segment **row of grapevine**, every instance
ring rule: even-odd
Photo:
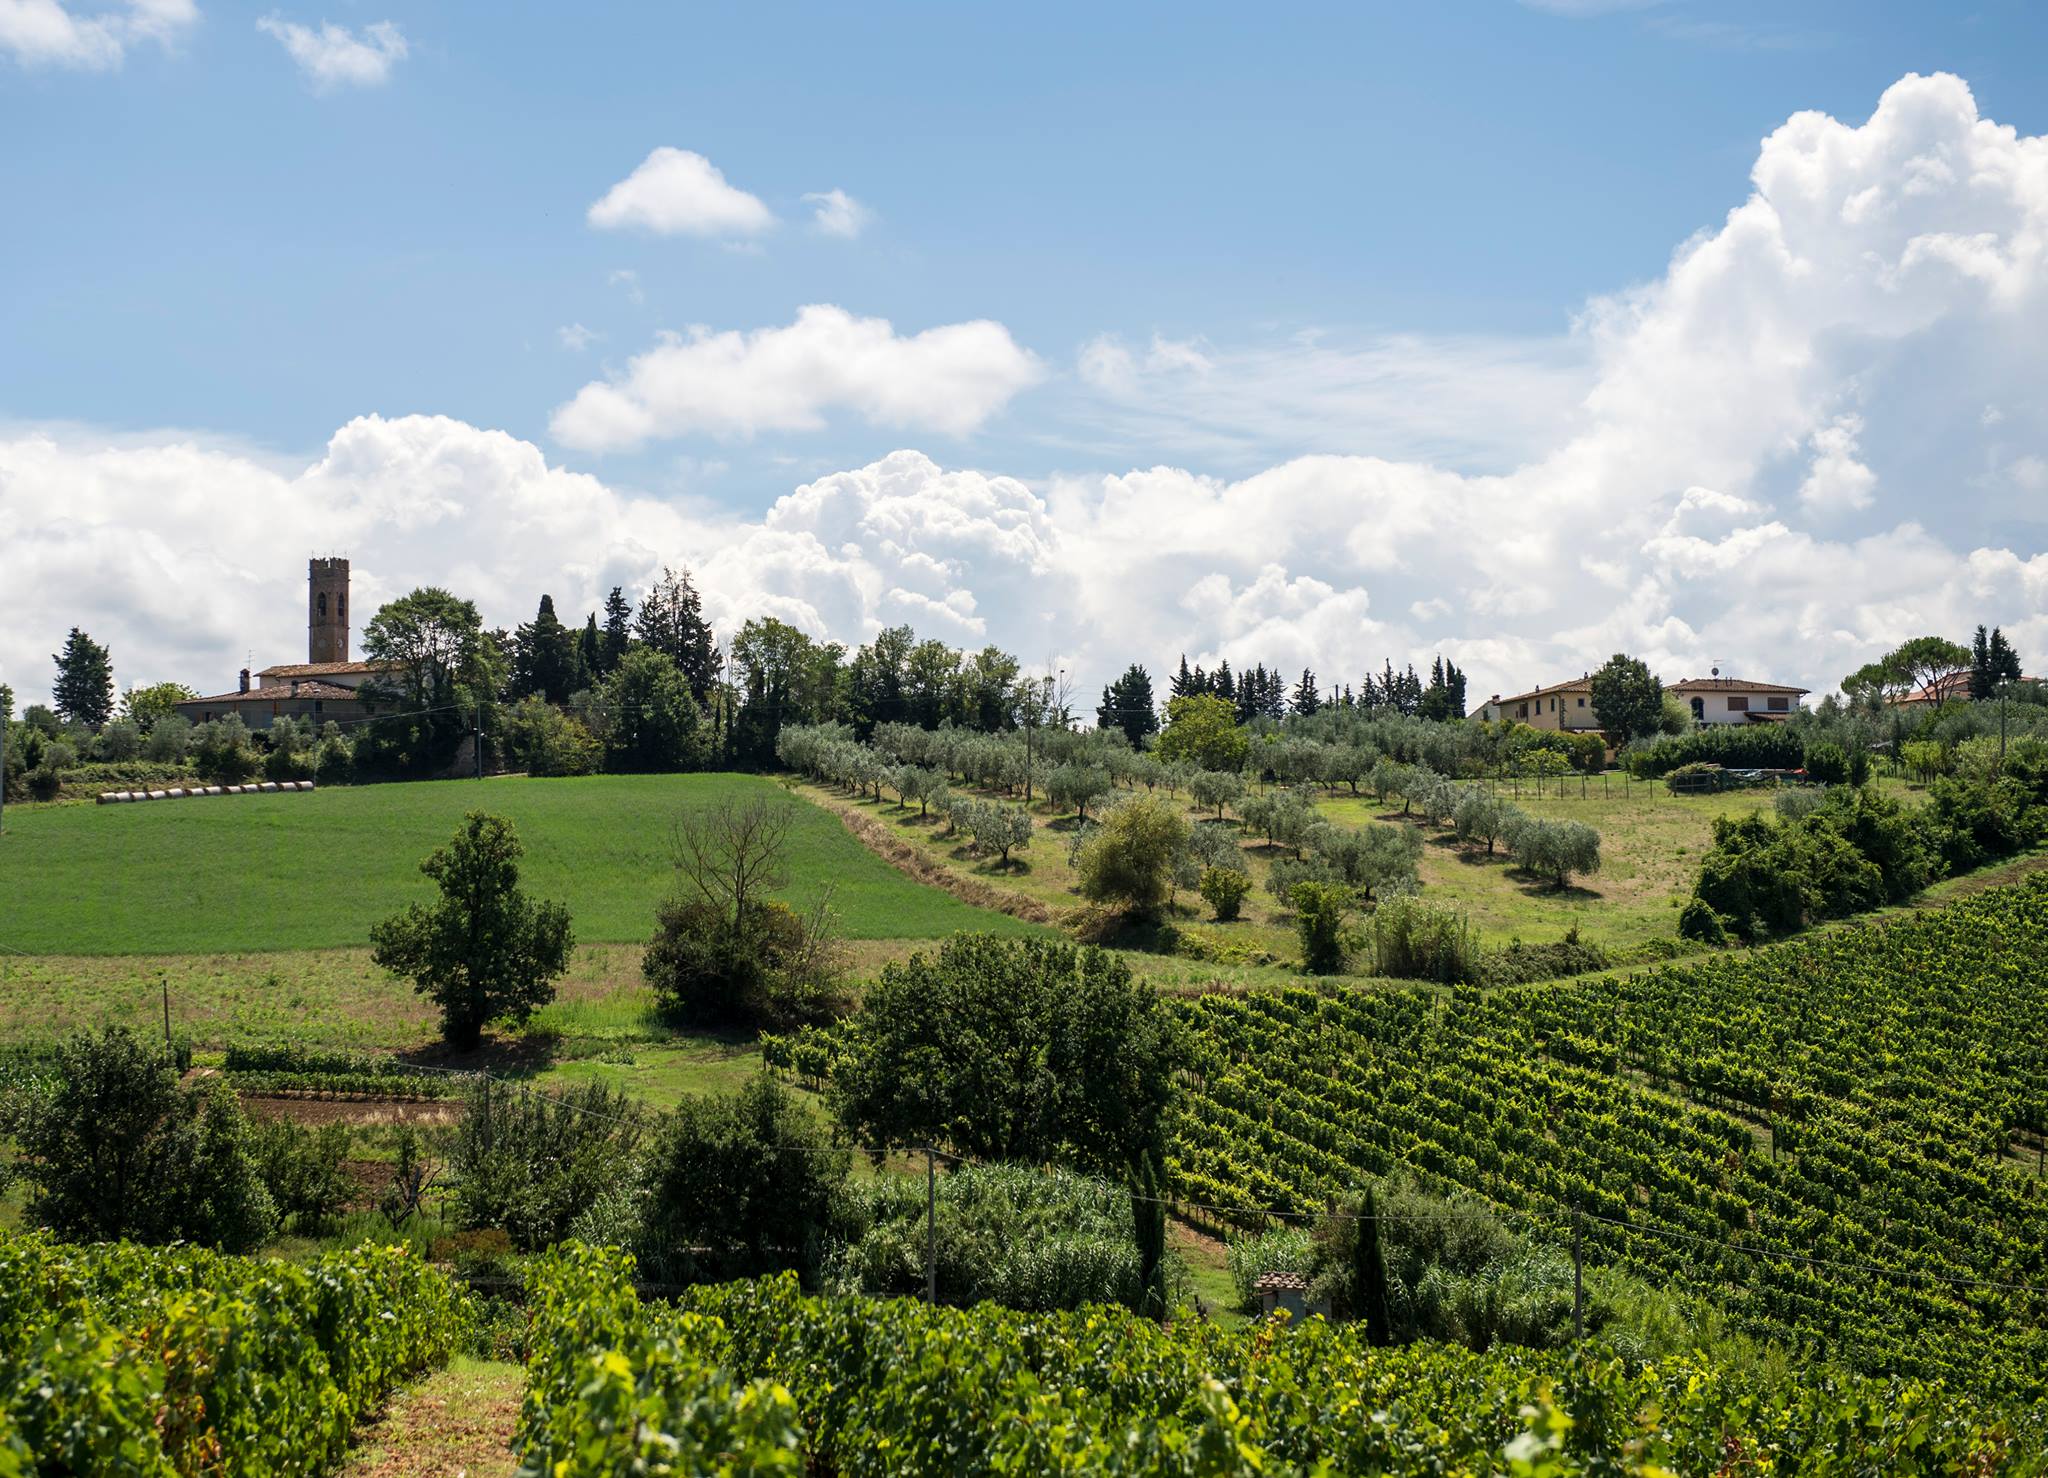
[[[39,1234],[0,1237],[0,1477],[88,1473],[96,1478],[181,1478],[198,1474],[267,1478],[323,1473],[344,1450],[350,1431],[401,1379],[446,1360],[463,1334],[465,1305],[456,1287],[400,1248],[365,1248],[328,1255],[307,1266],[224,1256],[189,1247],[147,1248],[124,1243],[72,1247]]]
[[[1924,914],[1830,932],[1784,946],[1613,978],[1432,998],[1413,991],[1284,991],[1196,997],[1183,1005],[1199,1054],[1168,1161],[1179,1195],[1219,1207],[1314,1212],[1366,1174],[1408,1173],[1436,1186],[1464,1188],[1563,1228],[1568,1212],[1584,1212],[1595,1252],[1719,1299],[1751,1330],[1873,1370],[1934,1376],[2032,1399],[2048,1395],[2048,1294],[2048,1216],[2035,1156],[2016,1156],[2048,1124],[2048,1004],[2036,962],[2048,956],[2048,880],[2036,880]]]
[[[525,1473],[574,1478],[630,1471],[821,1472],[845,1475],[1104,1473],[1247,1475],[1510,1472],[1554,1475],[1736,1472],[2041,1473],[2048,1470],[2038,1430],[2016,1427],[1931,1384],[1809,1375],[1791,1382],[1685,1360],[1634,1369],[1593,1349],[1568,1356],[1502,1348],[1482,1355],[1451,1345],[1372,1349],[1351,1329],[1322,1322],[1230,1332],[1203,1323],[1165,1328],[1111,1307],[1051,1315],[927,1306],[917,1301],[803,1297],[792,1276],[697,1290],[673,1308],[639,1304],[626,1255],[565,1244],[534,1270],[528,1388],[521,1426]]]

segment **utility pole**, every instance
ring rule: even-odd
[[[162,1005],[164,1032],[167,1056],[172,1054],[172,1045],[168,998],[168,985],[167,972],[160,972],[160,981],[162,992]]]
[[[927,1232],[926,1287],[928,1304],[935,1307],[937,1280],[935,1222],[935,1161],[932,1148],[928,1146],[924,1149],[927,1165]]]
[[[481,720],[481,706],[480,701],[474,706],[474,717],[473,736],[475,767],[475,778],[480,781],[484,778]]]
[[[0,834],[4,834],[4,802],[6,786],[6,769],[7,733],[11,718],[11,713],[0,713]]]

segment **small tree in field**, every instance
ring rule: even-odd
[[[1092,901],[1116,904],[1135,914],[1153,914],[1165,903],[1174,884],[1174,867],[1189,840],[1190,826],[1180,805],[1155,795],[1131,798],[1109,813],[1106,820],[1083,844],[1076,860],[1081,892]]]
[[[554,998],[553,980],[566,970],[573,941],[568,912],[557,902],[535,902],[519,889],[517,860],[523,851],[508,820],[473,811],[449,844],[422,861],[420,870],[436,882],[442,897],[431,906],[416,904],[372,927],[373,959],[379,966],[413,981],[416,991],[433,999],[443,1012],[443,1038],[459,1051],[477,1047],[484,1024],[506,1014],[523,1024],[533,1010]]]

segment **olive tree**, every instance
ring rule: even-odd
[[[1225,807],[1241,800],[1246,788],[1242,775],[1234,771],[1197,770],[1188,777],[1187,787],[1194,802],[1204,810],[1214,809],[1218,821],[1223,818]]]

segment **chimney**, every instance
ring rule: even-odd
[[[251,675],[249,669],[245,667],[239,672],[239,691],[246,694],[250,689]]]

